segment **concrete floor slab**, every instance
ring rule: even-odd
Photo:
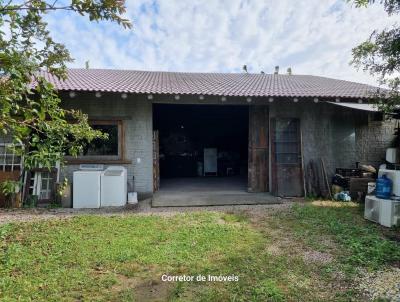
[[[247,186],[246,179],[235,177],[200,177],[196,178],[179,178],[163,180],[160,186],[160,190],[153,195],[152,204],[153,207],[171,207],[194,206],[209,206],[232,205],[278,204],[282,203],[281,199],[273,196],[268,193],[248,193],[246,190]]]

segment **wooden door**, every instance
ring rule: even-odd
[[[272,186],[274,195],[292,197],[303,196],[303,178],[301,154],[301,146],[300,123],[299,119],[289,118],[277,118],[271,120],[271,144],[272,181]]]
[[[153,192],[157,192],[159,190],[160,182],[160,177],[159,148],[159,134],[158,130],[153,132]]]
[[[269,124],[269,117],[268,106],[249,106],[249,135],[248,158],[248,192],[265,192],[269,191]]]

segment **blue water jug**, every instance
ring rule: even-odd
[[[376,180],[376,197],[384,199],[390,199],[392,190],[392,181],[384,174]]]

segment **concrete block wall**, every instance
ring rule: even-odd
[[[300,118],[305,166],[311,159],[318,160],[323,157],[329,175],[333,175],[335,167],[353,167],[356,161],[377,166],[381,163],[385,156],[385,150],[392,144],[395,125],[395,121],[377,122],[372,122],[367,113],[348,109],[322,102],[315,103],[311,100],[295,103],[291,101],[276,101],[272,103],[267,103],[265,99],[263,104],[268,104],[270,109],[270,118],[277,117]],[[120,94],[104,93],[101,98],[96,98],[94,93],[83,93],[77,93],[76,98],[70,98],[67,94],[62,96],[63,101],[62,106],[69,108],[80,109],[94,119],[120,118],[124,121],[125,133],[125,159],[128,163],[124,164],[128,171],[128,181],[135,177],[135,190],[139,192],[139,197],[143,198],[151,195],[153,190],[152,131],[152,103],[197,104],[239,105],[248,106],[243,100],[233,98],[223,104],[218,97],[208,97],[204,100],[200,100],[196,97],[182,97],[178,102],[172,96],[163,96],[151,101],[144,95],[128,95],[128,99],[122,99]],[[62,174],[72,182],[72,173],[80,167],[77,165],[67,165]],[[0,141],[5,140],[0,137]]]
[[[354,167],[356,161],[378,165],[384,157],[385,150],[393,138],[394,123],[379,123],[369,122],[368,113],[352,110],[323,102],[315,103],[311,100],[295,103],[291,101],[277,101],[268,104],[270,111],[270,118],[279,117],[296,118],[300,119],[303,144],[303,152],[305,167],[311,159],[317,161],[321,158],[324,160],[329,177],[333,175],[336,167]],[[128,180],[135,176],[135,190],[139,192],[142,198],[151,195],[153,186],[152,169],[152,102],[180,104],[208,104],[229,105],[238,104],[247,106],[247,104],[235,99],[222,104],[218,98],[207,98],[203,100],[189,96],[177,101],[167,96],[162,96],[156,100],[150,101],[144,96],[130,96],[124,100],[117,94],[106,95],[99,98],[94,98],[94,94],[79,94],[73,99],[66,97],[63,105],[68,108],[79,108],[93,119],[103,119],[107,117],[123,117],[125,126],[125,138],[126,158],[130,163],[125,165],[128,170]],[[78,165],[68,165],[65,170],[65,176],[72,181],[72,172],[77,169]]]
[[[99,98],[94,97],[94,93],[89,94],[80,93],[74,98],[64,97],[62,105],[66,108],[70,108],[79,109],[88,114],[89,118],[94,119],[118,118],[123,120],[125,135],[125,159],[130,163],[122,165],[128,169],[128,182],[135,178],[134,185],[135,189],[139,194],[139,198],[144,198],[152,194],[153,189],[152,132],[152,104],[143,96],[130,96],[126,99],[122,99],[120,94],[105,94]],[[79,168],[79,165],[67,165],[64,170],[63,177],[66,177],[72,183],[72,173]]]
[[[303,146],[305,165],[311,159],[323,158],[327,168],[328,173],[332,175],[336,167],[342,167],[347,168],[355,166],[355,162],[372,165],[377,168],[384,162],[387,147],[392,147],[395,139],[394,133],[396,126],[396,120],[374,121],[372,112],[343,108],[327,103],[319,103],[315,104],[312,101],[295,103],[291,102],[281,103],[273,103],[270,107],[270,117],[296,117],[300,119],[303,138]]]
[[[396,120],[376,121],[372,121],[372,113],[363,118],[359,118],[356,130],[356,139],[357,153],[359,160],[362,164],[368,164],[378,168],[380,164],[384,163],[386,154],[386,149],[390,147],[394,147],[393,143],[395,139],[394,133],[396,125]]]
[[[333,175],[336,167],[354,167],[356,160],[355,119],[352,111],[327,103],[314,103],[312,100],[295,103],[293,101],[275,102],[270,105],[270,118],[278,117],[285,118],[296,118],[300,119],[300,123],[303,145],[304,166],[306,167],[310,160],[318,161],[322,158],[329,176]]]

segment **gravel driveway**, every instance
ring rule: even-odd
[[[262,205],[237,205],[213,206],[191,207],[163,207],[151,208],[151,199],[147,199],[139,202],[137,205],[128,205],[125,207],[112,208],[88,209],[53,208],[53,209],[42,208],[22,209],[0,209],[0,224],[3,224],[13,222],[18,222],[51,219],[64,219],[75,216],[88,214],[101,215],[122,215],[157,215],[168,216],[183,212],[204,211],[218,211],[233,212],[246,211],[251,212],[255,215],[259,213],[271,212],[272,213],[276,210],[288,209],[293,203],[293,201],[284,201],[280,204]]]

